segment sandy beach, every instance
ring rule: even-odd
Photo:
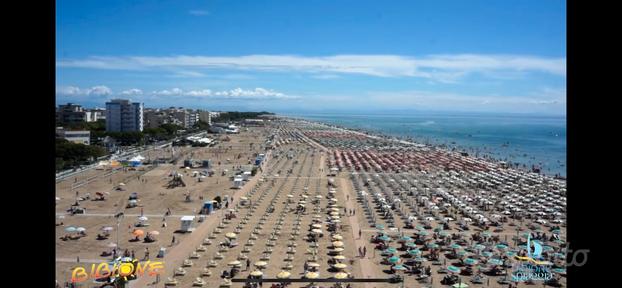
[[[148,247],[151,259],[164,261],[165,270],[156,284],[156,277],[145,275],[131,282],[129,287],[163,287],[171,279],[179,287],[218,287],[226,282],[220,276],[236,260],[241,263],[235,279],[246,278],[252,273],[275,279],[283,271],[290,272],[289,278],[313,277],[304,268],[311,263],[320,278],[335,277],[339,269],[354,279],[404,277],[403,287],[452,287],[442,281],[448,274],[471,287],[509,287],[501,279],[509,278],[515,261],[512,255],[522,253],[527,232],[547,234],[541,240],[548,261],[555,265],[564,262],[560,255],[565,244],[565,182],[521,171],[501,168],[496,164],[441,150],[308,122],[281,119],[273,121],[265,127],[242,128],[240,134],[227,135],[229,142],[222,139],[213,147],[175,147],[175,156],[169,147],[149,152],[144,158],[175,157],[178,163],[139,166],[134,172],[108,167],[86,171],[56,183],[57,211],[56,228],[56,276],[59,283],[70,281],[72,268],[111,260],[112,256],[101,256],[103,251],[111,251],[111,243],[118,243],[120,250],[135,251],[136,258],[142,259]],[[216,210],[201,222],[195,220],[193,233],[173,233],[180,228],[180,217],[187,215],[198,216],[204,202],[225,195],[233,198],[228,207]],[[256,154],[266,154],[266,158],[255,176],[248,180],[241,189],[233,189],[231,178],[239,166],[253,164]],[[206,168],[182,169],[183,159],[212,160],[213,177],[193,177],[193,171],[202,171]],[[149,227],[138,227],[145,232],[158,231],[155,242],[129,242],[141,214]],[[61,240],[69,226],[84,228],[87,235],[76,240]],[[84,214],[70,215],[67,211],[78,197],[85,197],[87,192],[91,199],[79,201],[79,207],[87,209]],[[167,188],[174,171],[182,174],[186,187]],[[350,283],[351,287],[397,287],[401,284],[383,283]],[[108,239],[96,240],[103,227],[112,227]],[[133,191],[138,195],[137,207],[126,208]],[[160,247],[166,248],[165,258],[155,258]],[[554,275],[565,287],[565,272]],[[94,201],[97,191],[106,196],[104,201]],[[292,283],[287,287],[306,287],[307,283]],[[334,283],[314,283],[319,287],[333,287]],[[358,248],[366,247],[366,257],[360,257]],[[121,212],[125,215],[118,223],[114,215]],[[471,281],[479,273],[481,284]],[[95,287],[89,279],[82,287]],[[244,283],[232,283],[229,287],[243,287]],[[421,276],[429,266],[430,272],[426,278]],[[226,248],[219,243],[235,242]],[[193,263],[184,268],[184,259]],[[185,275],[174,275],[181,269]],[[246,259],[252,267],[246,268]],[[235,217],[225,219],[229,213]]]

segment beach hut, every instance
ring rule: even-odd
[[[208,215],[212,213],[214,209],[214,204],[212,200],[208,201],[205,201],[202,208],[202,214],[208,214]]]
[[[243,172],[242,176],[243,180],[247,181],[251,178],[252,174],[252,172],[248,171],[244,171],[246,172]]]
[[[193,226],[192,228],[193,224],[195,217],[196,216],[182,216],[181,219],[181,226],[180,231],[185,232],[191,232],[195,230],[195,229]]]
[[[234,179],[233,184],[235,189],[241,189],[243,186],[243,180],[242,176],[236,176]]]

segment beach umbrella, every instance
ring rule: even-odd
[[[406,270],[408,269],[404,266],[400,264],[393,266],[393,269],[396,270],[401,271]]]
[[[417,231],[416,234],[422,236],[427,236],[429,233],[426,231]]]
[[[102,229],[102,231],[106,231],[108,232],[113,230],[113,227],[107,226],[106,227],[102,227],[101,231]]]
[[[475,259],[471,258],[468,258],[464,260],[464,263],[467,265],[474,265],[478,263],[479,262]]]
[[[83,227],[77,227],[75,231],[78,232],[83,232],[87,230]]]
[[[334,252],[338,252],[339,253],[344,251],[346,249],[340,247],[333,249]]]
[[[290,277],[291,273],[287,271],[281,271],[281,272],[277,274],[277,278],[280,279],[286,279]]]
[[[338,263],[332,266],[335,268],[338,269],[343,269],[347,268],[347,265],[342,263]]]
[[[71,233],[76,232],[76,227],[70,226],[68,227],[66,227],[65,230],[66,232],[70,232]]]
[[[457,254],[457,255],[461,257],[466,255],[467,253],[467,251],[462,250],[455,253]]]
[[[486,257],[490,257],[494,254],[493,253],[489,251],[486,251],[482,252],[482,255]]]
[[[254,266],[259,267],[263,267],[267,266],[268,263],[264,261],[258,261],[254,263]]]
[[[477,244],[473,246],[475,247],[474,248],[477,250],[482,250],[486,248],[486,246],[481,244]]]
[[[227,234],[226,232],[225,237],[230,239],[234,239],[238,236],[235,233],[231,232],[228,233]]]
[[[494,265],[501,265],[504,263],[501,260],[497,259],[490,259],[486,262],[489,264]]]
[[[395,254],[397,251],[397,249],[393,247],[388,247],[390,248],[385,249],[383,252],[387,254]]]
[[[160,232],[158,231],[153,230],[155,231],[150,231],[149,234],[152,235],[156,236],[160,234]]]
[[[137,229],[133,231],[132,234],[137,237],[144,235],[144,231],[139,229]]]
[[[316,272],[308,272],[305,274],[305,278],[311,279],[315,279],[319,277],[319,274]]]
[[[457,288],[465,288],[470,287],[467,284],[463,283],[457,283],[453,285],[452,286],[452,287]]]
[[[553,268],[555,269],[550,269],[554,272],[560,274],[566,274],[566,269],[564,268]]]
[[[411,237],[408,236],[404,236],[399,239],[402,241],[410,241],[415,240]]]
[[[434,243],[428,243],[426,246],[429,248],[434,249],[438,248],[439,246],[438,244]]]
[[[258,270],[256,270],[251,272],[250,271],[250,275],[256,277],[262,276],[263,274],[264,273]]]
[[[503,250],[508,248],[508,246],[503,244],[497,244],[495,247],[498,249]]]
[[[120,184],[119,182],[119,186],[125,186],[126,184],[121,182]]]
[[[323,227],[319,224],[312,224],[311,226],[314,228],[320,228]]]
[[[226,265],[231,266],[236,266],[241,265],[241,262],[237,260],[235,260],[230,262]]]
[[[413,242],[407,242],[405,245],[405,246],[410,247],[416,247],[416,244]]]
[[[346,258],[345,256],[341,255],[336,255],[338,256],[334,256],[333,259],[338,260],[345,260]]]
[[[336,273],[334,276],[334,278],[339,279],[344,279],[348,277],[348,274],[343,272],[338,272],[340,273]]]
[[[315,262],[311,262],[307,264],[307,266],[312,267],[320,267],[320,264]]]
[[[456,273],[460,273],[461,270],[459,270],[461,269],[455,266],[451,265],[447,267],[447,269],[449,272]]]
[[[516,256],[516,252],[512,251],[506,251],[506,252],[505,254],[510,257],[514,256],[515,254]]]
[[[416,262],[422,262],[426,261],[425,258],[421,257],[418,257],[413,260]]]
[[[463,247],[460,245],[455,243],[451,245],[450,244],[450,248],[455,249],[460,249]]]
[[[341,240],[344,238],[340,235],[333,235],[332,238],[334,240]]]
[[[334,241],[336,242],[332,242],[332,245],[335,247],[343,247],[344,245],[345,244],[341,241]]]
[[[400,261],[400,258],[396,256],[391,256],[393,257],[388,258],[388,261],[393,264],[394,264]]]
[[[140,221],[147,221],[148,219],[149,218],[145,216],[141,216],[137,219]]]
[[[322,232],[322,230],[320,229],[312,229],[311,231],[312,233],[321,234]]]
[[[376,224],[375,227],[376,229],[383,230],[384,229],[384,225],[382,224]]]
[[[422,252],[420,250],[416,249],[411,249],[413,250],[408,250],[408,254],[413,256],[420,255]]]
[[[382,241],[391,241],[391,238],[385,235],[383,235],[377,238],[378,239]]]

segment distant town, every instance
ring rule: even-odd
[[[264,112],[211,111],[179,107],[157,108],[145,108],[143,103],[133,102],[128,99],[114,99],[105,103],[105,108],[86,108],[76,103],[68,103],[58,106],[56,110],[56,170],[59,171],[78,168],[104,158],[108,158],[115,154],[119,154],[128,149],[144,146],[170,142],[175,145],[209,146],[214,141],[206,136],[207,133],[218,134],[226,134],[239,133],[240,127],[261,125],[273,117],[274,113]]]

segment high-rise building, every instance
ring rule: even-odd
[[[106,131],[111,132],[120,132],[143,131],[143,103],[130,102],[130,100],[120,99],[114,99],[106,103]]]
[[[86,121],[86,114],[84,110],[81,105],[70,103],[65,104],[67,105],[59,105],[56,114],[57,118],[57,122],[66,124]]]
[[[199,120],[208,124],[209,125],[211,125],[211,114],[209,111],[199,110],[198,109],[199,119]]]
[[[190,128],[194,126],[199,120],[199,111],[197,110],[189,110],[188,121],[188,127]]]

